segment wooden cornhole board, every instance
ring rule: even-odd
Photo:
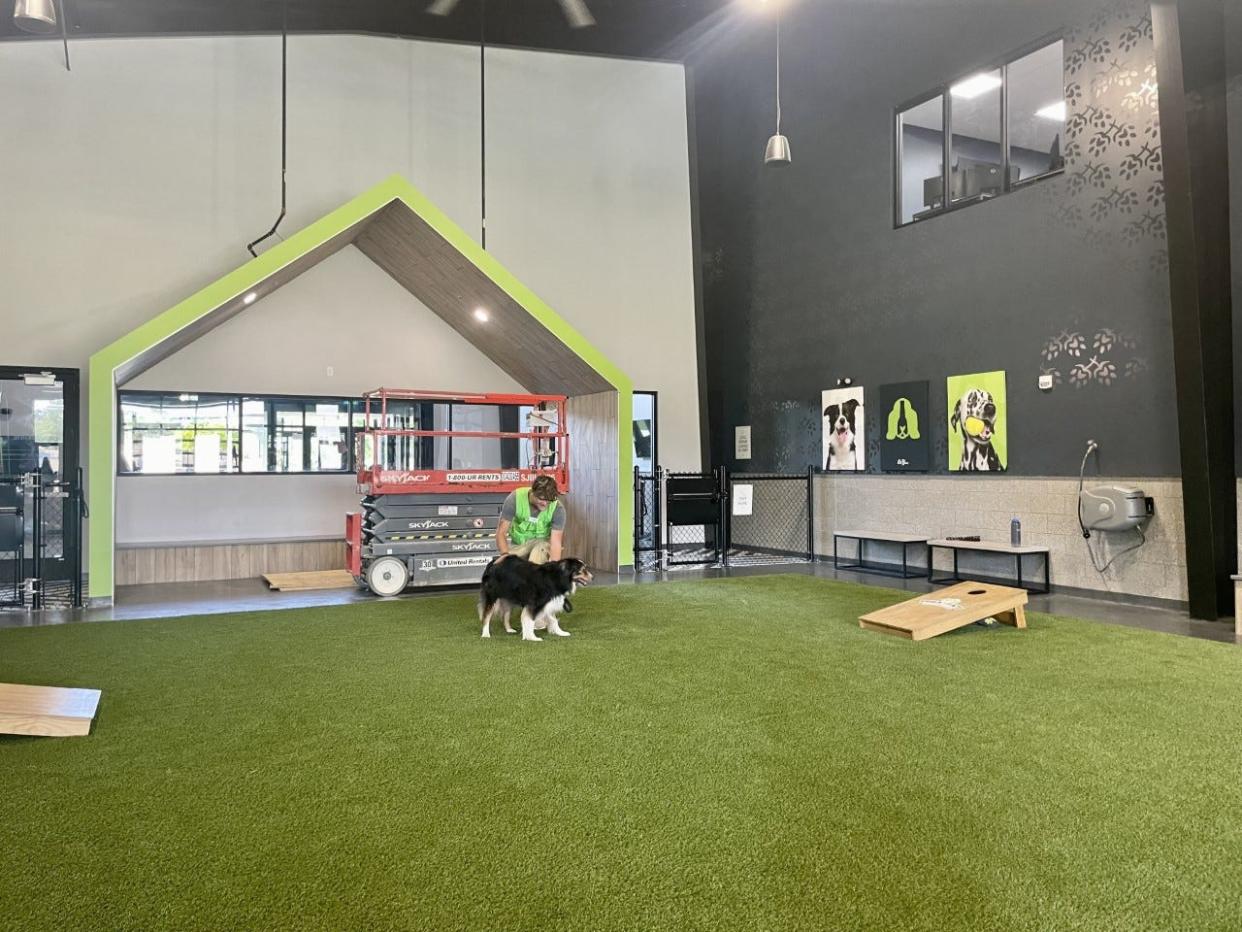
[[[18,735],[56,737],[83,736],[88,734],[97,709],[101,694],[99,690],[0,684],[0,733]]]
[[[859,622],[862,628],[915,640],[924,640],[974,623],[990,617],[1019,628],[1026,628],[1024,609],[1029,594],[1023,589],[967,581],[938,591],[921,595],[907,601],[861,616]]]

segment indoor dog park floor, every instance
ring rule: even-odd
[[[1242,654],[1234,645],[1032,613],[1029,630],[974,627],[919,644],[860,630],[856,617],[905,594],[804,576],[766,576],[581,591],[565,625],[575,636],[530,645],[502,635],[481,641],[470,595],[108,624],[73,624],[0,630],[0,681],[102,688],[103,698],[92,735],[68,739],[0,738],[0,927],[19,929],[789,930],[1234,929],[1242,909]]]

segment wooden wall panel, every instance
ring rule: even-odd
[[[398,201],[380,210],[359,234],[354,245],[526,389],[533,392],[555,394],[585,394],[612,389],[611,384],[408,207]],[[479,307],[487,308],[492,318],[485,325],[475,320],[472,313]]]
[[[593,570],[615,572],[618,568],[618,407],[619,399],[616,390],[568,398],[567,410],[570,450],[570,493],[566,497],[569,519],[566,532],[565,553],[585,560]]]
[[[116,585],[125,585],[211,581],[254,578],[269,572],[293,572],[338,569],[345,566],[344,542],[340,540],[311,540],[307,541],[263,542],[186,546],[118,548],[116,559]]]

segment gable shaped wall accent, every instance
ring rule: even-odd
[[[251,292],[266,296],[351,242],[523,386],[534,392],[615,398],[615,440],[599,442],[595,431],[576,444],[571,433],[571,455],[594,476],[591,495],[603,484],[616,487],[607,517],[583,499],[578,540],[595,556],[610,562],[596,567],[609,570],[632,562],[632,498],[627,493],[631,454],[631,380],[401,176],[393,176],[94,354],[90,360],[89,393],[90,535],[89,596],[95,600],[111,598],[113,591],[116,449],[116,388],[249,307],[243,299]],[[482,305],[492,314],[487,325],[474,320],[472,311]],[[358,309],[360,348],[366,331],[365,309]],[[468,386],[400,386],[410,387],[470,390]],[[599,478],[615,468],[615,478]]]

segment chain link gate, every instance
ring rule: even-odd
[[[664,473],[664,507],[665,565],[670,567],[717,565],[722,562],[727,545],[727,485],[724,469],[717,467],[710,472],[686,473]]]
[[[0,608],[44,609],[81,607],[82,603],[82,521],[87,515],[79,471],[77,481],[57,481],[36,472],[22,476],[0,477]]]
[[[634,472],[634,522],[634,549],[635,569],[639,571],[658,569],[663,559],[663,539],[662,508],[663,472],[658,466],[652,474],[642,474],[636,466]]]
[[[737,473],[728,475],[728,499],[735,504],[728,511],[728,543],[726,562],[730,565],[754,565],[814,562],[814,547],[813,468],[804,474],[777,474]],[[736,514],[737,506],[749,498],[749,514]],[[749,495],[738,495],[738,486],[749,487]]]

